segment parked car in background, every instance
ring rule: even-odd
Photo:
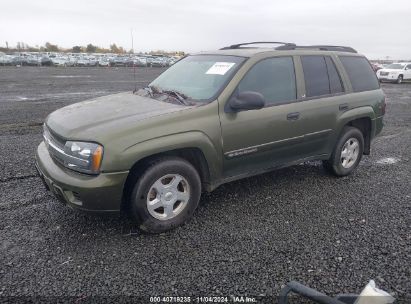
[[[105,66],[128,67],[136,66],[141,67],[168,67],[172,65],[181,58],[177,56],[171,56],[159,54],[155,55],[139,54],[131,54],[93,53],[95,54],[83,53],[43,52],[17,52],[10,54],[0,53],[0,65],[26,65],[33,66],[42,65],[65,66],[69,67],[78,66],[82,67],[99,66]]]
[[[144,57],[135,57],[133,60],[133,65],[139,67],[146,67],[147,65],[147,59]]]
[[[374,63],[371,63],[372,69],[373,67],[374,72],[376,72],[380,69],[383,68],[379,65]]]
[[[393,63],[388,65],[383,68],[378,70],[376,74],[380,82],[385,82],[383,81],[391,82],[395,82],[399,84],[403,82],[405,80],[411,80],[411,62],[401,62],[397,63]]]
[[[151,67],[164,67],[168,66],[168,64],[166,60],[162,57],[154,57],[151,62]]]
[[[90,65],[89,61],[88,59],[84,57],[80,57],[77,61],[76,66],[82,67],[86,67]]]
[[[11,65],[16,66],[20,66],[25,65],[26,61],[24,57],[17,55],[11,55],[12,61]]]
[[[6,66],[13,65],[14,63],[14,57],[10,55],[4,55],[0,56],[0,65]]]
[[[26,60],[26,65],[31,66],[41,66],[41,57],[36,56],[32,55],[34,56],[28,56]]]
[[[94,56],[90,56],[88,57],[87,58],[88,62],[88,66],[98,66],[98,61]]]
[[[52,64],[51,58],[50,58],[46,55],[42,55],[44,56],[41,56],[39,60],[42,66],[51,66]]]
[[[66,66],[72,67],[77,65],[77,58],[72,56],[69,56],[66,62]]]
[[[107,67],[110,66],[110,62],[109,58],[103,57],[102,57],[98,59],[98,61],[97,65],[99,66],[103,66]]]
[[[123,56],[117,56],[116,58],[115,56],[111,62],[111,66],[119,67],[123,67],[132,66],[133,64],[133,60],[131,58]]]
[[[172,57],[172,58],[169,59],[169,66],[173,65],[174,64],[179,60],[177,59]]]
[[[64,57],[55,57],[51,59],[53,63],[54,66],[66,66],[68,61],[68,58]]]

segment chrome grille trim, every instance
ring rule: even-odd
[[[50,155],[55,160],[63,165],[65,165],[65,160],[70,160],[70,163],[80,166],[88,165],[89,161],[67,154],[64,150],[64,146],[61,146],[61,143],[57,143],[59,142],[53,137],[51,133],[48,129],[46,125],[44,125],[43,130],[44,130],[43,134],[43,138]]]

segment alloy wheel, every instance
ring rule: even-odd
[[[147,196],[147,208],[151,216],[159,220],[168,220],[174,218],[183,211],[187,204],[190,197],[190,188],[186,179],[182,176],[178,174],[169,174],[160,178],[151,186]]]
[[[346,169],[348,169],[352,167],[356,162],[358,158],[359,154],[359,140],[353,137],[347,140],[343,146],[341,153],[340,159],[342,166]]]

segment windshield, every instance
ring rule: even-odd
[[[194,100],[208,101],[216,97],[217,95],[245,59],[244,57],[217,55],[193,55],[185,58],[176,63],[167,70],[151,83],[149,87],[154,87],[163,90],[169,90],[176,91]]]
[[[393,63],[395,64],[390,64],[385,67],[387,69],[403,69],[405,65],[406,64],[401,64]]]

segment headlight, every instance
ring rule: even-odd
[[[101,163],[103,156],[103,148],[101,145],[94,143],[71,141],[67,141],[64,148],[64,154],[66,155],[64,161],[64,165],[68,168],[77,171],[90,174],[96,174],[100,173],[100,169]]]

